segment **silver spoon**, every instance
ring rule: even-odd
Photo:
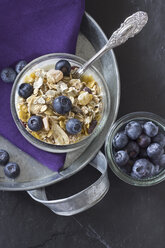
[[[100,58],[103,54],[111,49],[116,47],[126,42],[128,39],[133,37],[141,31],[146,24],[148,20],[148,16],[146,12],[140,11],[137,12],[127,18],[120,26],[111,36],[106,45],[100,50],[88,61],[78,69],[74,72],[72,76],[75,78],[80,78],[81,76],[93,62]]]

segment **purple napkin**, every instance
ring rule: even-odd
[[[29,62],[37,57],[48,53],[59,52],[74,53],[78,34],[83,13],[84,13],[84,0],[16,0],[12,1],[6,0],[0,0],[0,71],[6,67],[13,66],[19,61],[23,59]],[[64,164],[66,154],[55,154],[43,151],[30,144],[19,132],[12,118],[10,110],[10,95],[12,84],[3,83],[0,78],[0,134],[6,138],[11,142],[34,158],[54,171],[58,171]]]

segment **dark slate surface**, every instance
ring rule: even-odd
[[[7,248],[61,248],[65,247],[70,248],[82,248],[86,247],[95,248],[156,248],[164,248],[165,238],[165,182],[153,187],[147,188],[137,188],[126,184],[117,179],[109,169],[109,175],[111,182],[111,186],[110,190],[104,199],[98,204],[91,209],[74,217],[61,217],[54,214],[47,208],[35,202],[28,196],[26,192],[0,192],[0,247]],[[134,39],[130,40],[122,47],[115,49],[121,76],[121,100],[119,116],[134,111],[142,110],[151,111],[165,117],[164,105],[165,85],[164,69],[165,63],[165,35],[164,30],[165,14],[165,1],[161,0],[123,0],[92,0],[86,2],[86,9],[96,20],[101,26],[108,37],[124,18],[138,10],[144,10],[148,12],[149,16],[149,23],[142,33]],[[87,185],[98,176],[92,169],[86,167],[85,171],[64,182],[49,188],[48,191],[50,197],[63,197],[75,192],[75,187],[77,187],[76,191]]]

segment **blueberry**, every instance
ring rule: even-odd
[[[160,157],[159,164],[160,166],[164,168],[165,168],[165,154],[164,154]]]
[[[68,133],[73,134],[73,135],[78,133],[80,132],[82,128],[82,123],[77,119],[73,118],[69,120],[68,120],[66,124],[66,129]]]
[[[127,164],[123,167],[121,167],[121,169],[124,173],[129,174],[132,172],[132,167]]]
[[[4,69],[1,71],[1,77],[2,81],[6,83],[10,83],[14,82],[15,79],[17,74],[16,73],[12,68],[9,67]]]
[[[148,157],[146,149],[141,148],[139,153],[139,157],[142,158],[147,158]]]
[[[154,138],[153,136],[153,142],[155,143],[159,143],[163,148],[165,145],[165,135],[162,133],[158,133]]]
[[[152,159],[156,159],[159,158],[162,153],[162,149],[163,150],[161,146],[159,146],[161,145],[157,143],[153,143],[149,145],[147,149],[147,153],[148,157]]]
[[[151,138],[145,134],[141,134],[137,140],[138,145],[143,148],[144,148],[148,147],[151,142]]]
[[[37,131],[41,130],[43,126],[43,122],[41,117],[39,116],[33,116],[29,118],[28,123],[28,128],[33,131]]]
[[[63,115],[64,114],[68,113],[71,109],[72,107],[72,103],[70,99],[68,97],[64,96],[58,96],[60,97],[56,97],[53,101],[53,107],[56,112]]]
[[[57,70],[58,70],[62,71],[64,76],[69,76],[70,75],[71,67],[70,63],[66,60],[60,60],[56,63],[55,68]]]
[[[134,158],[132,159],[136,158],[139,153],[140,150],[138,144],[134,141],[130,141],[126,147],[125,149],[127,152],[130,158]]]
[[[164,150],[163,148],[160,154],[161,155],[159,155],[155,157],[150,158],[150,159],[154,165],[155,165],[159,164],[161,156],[164,154]]]
[[[6,165],[7,164],[9,160],[9,156],[8,152],[2,149],[0,149],[0,165]]]
[[[120,131],[122,132],[118,132],[115,136],[113,140],[113,146],[117,149],[121,149],[125,147],[126,146],[128,142],[128,138],[126,134],[125,135],[124,131]]]
[[[25,99],[26,99],[30,96],[32,95],[33,91],[33,86],[28,83],[22,83],[19,87],[18,92],[19,96]]]
[[[122,166],[126,165],[129,159],[129,157],[126,151],[121,150],[121,151],[116,152],[115,156],[115,160],[118,166]]]
[[[27,65],[27,62],[24,60],[22,60],[18,62],[15,67],[15,71],[18,73],[20,73],[23,68]]]
[[[16,178],[20,173],[20,168],[18,164],[16,163],[11,162],[7,164],[4,168],[4,172],[7,177],[12,178]]]
[[[123,166],[125,167],[121,167],[122,171],[126,173],[126,174],[130,174],[132,170],[132,165],[133,167],[134,161],[133,160],[129,160],[126,165]]]
[[[151,176],[154,170],[154,165],[152,163],[151,164],[149,160],[145,159],[139,159],[138,161],[137,159],[132,168],[132,173],[130,174],[134,177],[139,178],[146,178]]]
[[[135,140],[140,136],[142,132],[142,128],[140,124],[141,123],[139,123],[135,121],[132,121],[130,122],[126,125],[125,130],[127,135],[130,139]]]
[[[155,165],[154,167],[154,171],[153,175],[157,175],[161,170],[161,167],[159,165]]]
[[[144,133],[150,137],[153,137],[157,135],[158,133],[158,126],[156,126],[153,122],[149,121],[150,122],[146,122],[143,127],[144,131]]]

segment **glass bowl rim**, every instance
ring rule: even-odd
[[[156,123],[165,130],[165,119],[156,114],[155,114],[151,112],[140,111],[136,112],[128,113],[120,118],[113,124],[108,133],[105,143],[105,153],[109,166],[116,176],[123,181],[131,185],[138,186],[151,186],[159,183],[165,180],[165,169],[164,169],[158,174],[150,178],[144,179],[137,179],[130,176],[123,172],[122,171],[115,162],[113,157],[112,144],[113,138],[120,128],[130,121],[133,120],[143,119],[150,120]]]
[[[96,127],[93,133],[78,142],[72,144],[64,145],[56,145],[47,143],[36,138],[29,133],[23,126],[20,120],[19,119],[15,105],[15,91],[18,83],[23,74],[31,66],[44,61],[55,58],[55,57],[60,58],[64,58],[62,59],[69,57],[69,59],[74,60],[79,63],[84,63],[87,61],[86,60],[76,55],[71,54],[67,53],[50,53],[38,57],[33,60],[26,65],[23,69],[17,76],[12,87],[10,101],[10,107],[13,119],[17,127],[20,132],[24,137],[29,142],[33,145],[45,151],[54,152],[59,152],[61,153],[75,150],[83,146],[93,139],[98,135],[99,130],[99,134],[103,128],[103,124],[101,129],[100,129],[98,124]],[[110,95],[107,84],[104,78],[97,68],[96,68],[92,65],[89,67],[96,72],[98,76],[103,84],[106,93],[108,97],[107,98],[107,107],[109,103],[109,107],[110,105]],[[107,116],[104,121],[104,124],[105,124],[107,120]],[[110,109],[109,112],[110,114]]]

